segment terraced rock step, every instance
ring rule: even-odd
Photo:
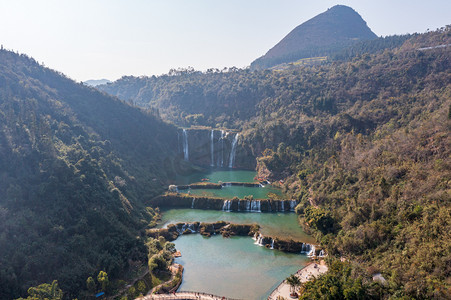
[[[205,209],[241,212],[293,212],[297,204],[297,200],[285,200],[263,199],[254,200],[233,198],[234,199],[225,199],[217,197],[212,197],[194,196],[186,194],[174,193],[166,193],[166,194],[156,197],[150,200],[150,205],[169,208],[182,208]]]

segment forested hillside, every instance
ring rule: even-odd
[[[0,299],[10,299],[24,295],[29,287],[58,280],[60,286],[67,296],[76,297],[81,290],[86,289],[86,279],[102,270],[106,271],[112,280],[127,268],[131,261],[147,263],[147,249],[140,237],[140,233],[152,219],[154,211],[145,209],[143,202],[160,193],[167,179],[174,176],[175,168],[176,130],[148,111],[137,109],[117,99],[75,82],[52,70],[45,68],[32,59],[6,50],[0,50],[0,134]]]
[[[450,294],[451,220],[450,191],[451,173],[450,149],[451,103],[451,47],[442,45],[451,45],[451,30],[448,26],[437,31],[387,40],[386,47],[371,42],[337,60],[317,66],[302,66],[285,71],[256,71],[232,69],[202,73],[191,70],[180,70],[164,76],[148,78],[125,77],[116,82],[100,87],[105,91],[142,106],[158,109],[162,117],[177,124],[235,128],[241,131],[241,142],[257,157],[259,174],[271,180],[283,180],[283,188],[302,202],[296,209],[306,226],[331,255],[351,262],[351,269],[339,267],[326,277],[305,287],[312,297],[336,297],[346,294],[350,297],[382,297],[445,298]],[[374,286],[368,276],[380,272],[387,280],[387,284]]]

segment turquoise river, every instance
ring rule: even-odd
[[[183,256],[175,260],[184,266],[183,282],[178,290],[204,292],[237,299],[266,299],[275,287],[284,279],[306,265],[310,259],[304,254],[286,253],[260,246],[250,237],[239,237],[225,238],[218,236],[206,238],[198,234],[180,236],[174,243]],[[185,209],[170,209],[163,212],[162,219],[158,227],[164,227],[170,223],[187,222],[213,222],[221,220],[241,224],[259,224],[263,235],[301,241],[307,243],[314,243],[314,239],[303,232],[294,213],[260,213],[228,212],[209,210]],[[208,178],[210,182],[254,182],[255,172],[238,170],[214,170],[176,179],[178,184],[187,184],[199,181],[204,178]],[[224,197],[229,197],[247,195],[254,195],[254,198],[266,199],[269,192],[282,195],[279,189],[267,186],[262,188],[229,187]],[[212,191],[198,190],[199,193]]]

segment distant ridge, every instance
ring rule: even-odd
[[[263,56],[252,62],[251,69],[260,69],[269,68],[279,64],[291,62],[304,58],[312,57],[325,56],[340,50],[358,41],[375,39],[377,37],[358,13],[350,7],[342,5],[337,5],[298,26],[293,30]]]
[[[111,81],[107,79],[99,79],[97,80],[93,79],[91,80],[87,80],[83,82],[86,85],[95,87],[96,86],[104,84],[111,83]]]

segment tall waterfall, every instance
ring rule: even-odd
[[[183,146],[184,158],[187,162],[189,160],[189,156],[188,141],[188,134],[186,130],[187,129],[183,129]]]
[[[214,131],[212,128],[210,136],[210,150],[211,162],[210,166],[213,167],[214,165]]]
[[[238,139],[239,133],[237,133],[234,138],[232,145],[232,147],[230,155],[229,164],[229,168],[233,168],[233,164],[235,159],[236,147]]]
[[[283,213],[285,211],[284,204],[285,201],[283,199],[280,203],[281,205],[281,209],[280,209]]]
[[[223,167],[224,148],[224,143],[225,131],[223,130],[221,130],[221,133],[219,141],[220,141],[221,153],[221,157],[219,158],[218,156],[218,166]]]
[[[296,204],[296,200],[290,200],[290,211],[293,212],[295,211]]]

